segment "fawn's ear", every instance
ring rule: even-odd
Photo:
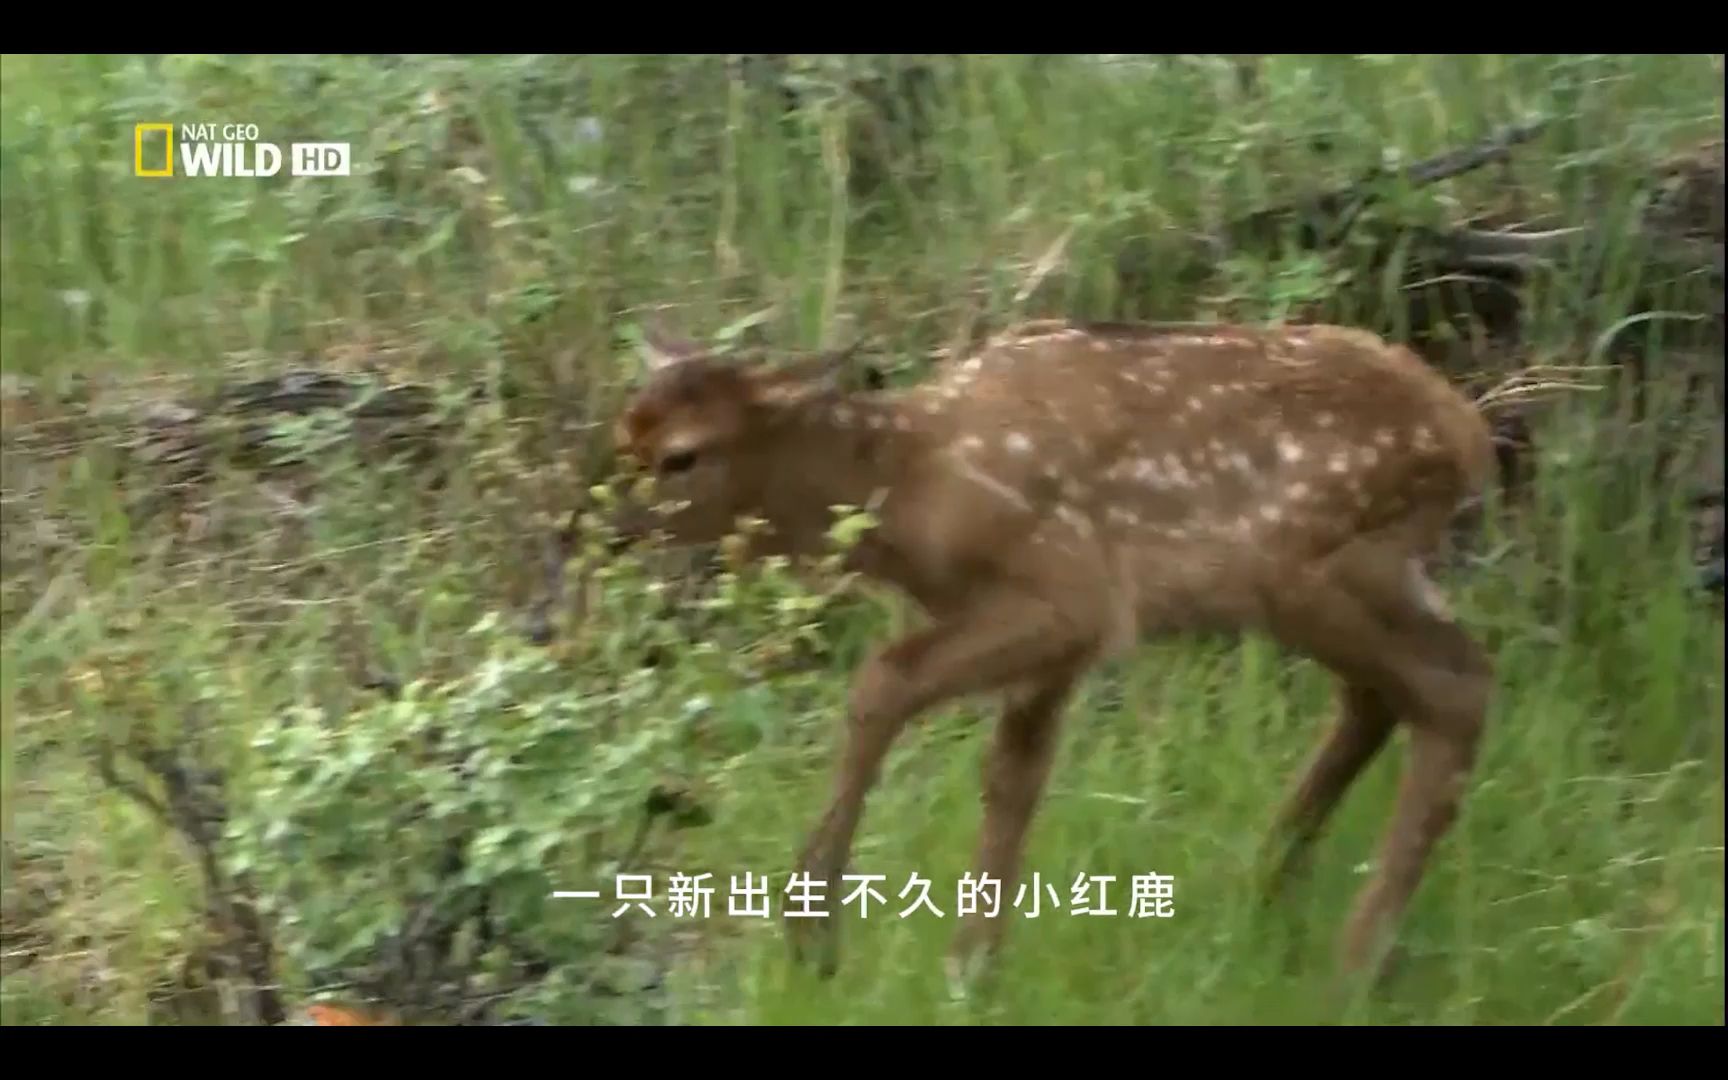
[[[645,327],[643,331],[642,360],[644,373],[652,375],[673,364],[701,355],[704,350],[695,342],[668,333],[657,327]]]
[[[853,357],[862,343],[854,343],[841,349],[833,350],[778,368],[759,371],[753,375],[754,396],[758,402],[769,404],[793,404],[819,396],[862,389],[875,390],[885,386],[885,378],[875,365],[854,363]]]

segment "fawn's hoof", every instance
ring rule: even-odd
[[[962,925],[944,957],[944,971],[950,997],[957,1000],[969,997],[987,983],[997,970],[1002,950],[1002,941],[997,927],[975,919]]]
[[[1403,964],[1407,954],[1404,945],[1388,930],[1382,929],[1379,934],[1370,936],[1358,931],[1354,934],[1347,932],[1335,971],[1333,992],[1343,1000],[1375,997],[1385,992]]]
[[[530,614],[524,622],[523,631],[524,637],[532,644],[536,646],[545,646],[551,644],[555,637],[555,632],[549,618],[544,612],[537,611]]]
[[[992,967],[993,952],[981,949],[953,949],[944,957],[943,966],[948,993],[951,1000],[960,1001],[972,997],[986,980]]]
[[[812,968],[822,979],[831,978],[838,969],[838,929],[834,924],[832,915],[809,917],[785,916],[783,921],[792,959],[795,965]]]

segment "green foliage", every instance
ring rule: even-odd
[[[779,559],[719,573],[711,594],[653,612],[666,587],[629,560],[608,560],[596,572],[602,599],[578,631],[590,642],[557,655],[525,643],[517,631],[489,614],[466,632],[482,645],[469,671],[446,683],[411,680],[397,695],[334,715],[311,703],[287,707],[253,734],[243,810],[229,822],[225,855],[231,871],[251,876],[278,927],[289,970],[304,986],[360,980],[399,989],[409,975],[395,958],[422,947],[429,927],[461,928],[439,975],[468,979],[469,993],[508,987],[545,1009],[546,982],[585,985],[599,957],[613,909],[600,901],[553,899],[552,892],[607,885],[642,853],[622,848],[656,812],[656,783],[698,790],[764,735],[714,716],[713,701],[732,702],[791,657],[825,648],[824,627],[848,579],[823,592],[810,591]],[[855,513],[836,520],[836,553],[812,569],[830,572],[870,519]],[[715,620],[711,639],[681,649],[678,622],[693,615]],[[631,668],[628,655],[674,648],[683,653],[670,663]],[[781,676],[771,691],[789,699],[796,679]],[[817,667],[801,676],[806,685],[827,680]],[[556,1007],[567,1020],[581,995]],[[537,967],[533,979],[520,977],[523,964]]]
[[[253,873],[283,931],[282,943],[295,970],[330,974],[359,971],[378,957],[381,946],[408,932],[411,912],[422,925],[460,925],[472,937],[483,904],[494,951],[471,961],[479,972],[496,976],[513,960],[506,947],[581,967],[595,950],[594,911],[550,899],[569,880],[586,883],[600,869],[572,856],[583,836],[626,820],[642,801],[643,780],[678,737],[679,719],[656,711],[652,683],[638,678],[605,690],[585,689],[542,652],[499,637],[474,672],[442,687],[410,682],[398,698],[331,719],[310,708],[291,711],[255,735],[254,787],[245,812],[229,826],[229,862],[236,871]]]

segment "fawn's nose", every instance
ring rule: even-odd
[[[626,499],[612,511],[607,520],[610,537],[606,543],[606,549],[609,555],[619,555],[646,539],[656,525],[655,516],[652,509],[633,499]]]

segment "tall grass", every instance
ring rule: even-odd
[[[9,414],[3,476],[5,1023],[136,1023],[197,935],[199,882],[189,855],[155,820],[95,780],[83,754],[103,732],[178,731],[196,714],[239,800],[268,810],[269,764],[257,736],[297,709],[319,710],[334,747],[353,748],[390,714],[367,713],[369,671],[448,688],[517,653],[469,630],[528,598],[533,534],[591,479],[608,410],[622,389],[629,325],[650,307],[698,334],[730,328],[782,348],[832,345],[864,335],[908,378],[973,321],[1019,312],[1103,317],[1269,317],[1322,296],[1334,266],[1238,262],[1209,275],[1193,237],[1253,210],[1352,179],[1390,155],[1414,159],[1539,113],[1556,119],[1540,143],[1487,171],[1395,199],[1399,215],[1442,221],[1484,208],[1597,223],[1624,217],[1655,160],[1720,131],[1720,76],[1707,56],[1271,56],[1245,97],[1228,66],[1210,58],[963,57],[933,63],[919,123],[884,127],[834,87],[847,68],[892,72],[918,58],[805,61],[777,83],[716,58],[8,57],[0,66],[0,348],[7,378],[29,382],[30,411]],[[946,709],[909,733],[894,753],[857,844],[887,903],[862,921],[848,908],[844,968],[825,984],[785,965],[779,921],[726,914],[732,877],[770,875],[777,914],[786,867],[823,800],[848,665],[891,620],[880,609],[848,602],[823,622],[821,668],[763,675],[807,647],[779,585],[730,600],[731,611],[696,615],[727,645],[697,651],[659,616],[663,596],[619,570],[590,600],[557,694],[622,695],[602,745],[538,767],[566,770],[573,790],[613,774],[646,787],[659,773],[699,778],[712,825],[675,833],[653,848],[657,919],[613,922],[604,866],[563,850],[552,888],[601,888],[600,920],[669,949],[654,1007],[543,1002],[545,1016],[696,1023],[1720,1023],[1723,1020],[1721,619],[1690,592],[1679,493],[1641,482],[1668,429],[1624,424],[1612,394],[1565,403],[1546,416],[1536,507],[1479,546],[1495,554],[1448,583],[1501,674],[1492,726],[1463,820],[1437,857],[1405,927],[1406,964],[1394,993],[1360,1012],[1334,1012],[1317,991],[1333,935],[1373,853],[1397,782],[1398,746],[1353,791],[1320,847],[1311,883],[1281,912],[1263,913],[1251,888],[1251,858],[1283,788],[1333,709],[1325,673],[1260,644],[1163,643],[1087,684],[1035,828],[1026,868],[1055,890],[1035,920],[1002,899],[1013,924],[1003,983],[980,998],[951,998],[939,963],[977,827],[977,763],[985,708]],[[240,366],[311,352],[336,365],[479,385],[430,475],[361,466],[333,449],[296,481],[220,470],[211,499],[146,514],[160,481],[129,461],[111,428],[91,421],[113,403],[231,379]],[[354,175],[346,179],[148,180],[131,176],[133,124],[145,121],[257,123],[264,139],[352,142]],[[1627,256],[1609,249],[1606,288],[1569,277],[1531,297],[1533,346],[1582,359],[1594,335],[1630,313]],[[702,919],[667,917],[667,875],[711,871],[716,910]],[[1128,918],[1137,875],[1175,880],[1171,918]],[[323,882],[330,921],[385,894],[365,876]],[[1072,913],[1077,875],[1109,875],[1106,917]],[[910,874],[928,880],[940,911],[898,916]],[[1351,309],[1349,318],[1397,331],[1393,304]],[[384,817],[327,825],[382,845]],[[544,918],[563,929],[593,912],[548,906]],[[646,645],[670,658],[636,672]],[[1041,259],[1054,269],[1021,296]]]

